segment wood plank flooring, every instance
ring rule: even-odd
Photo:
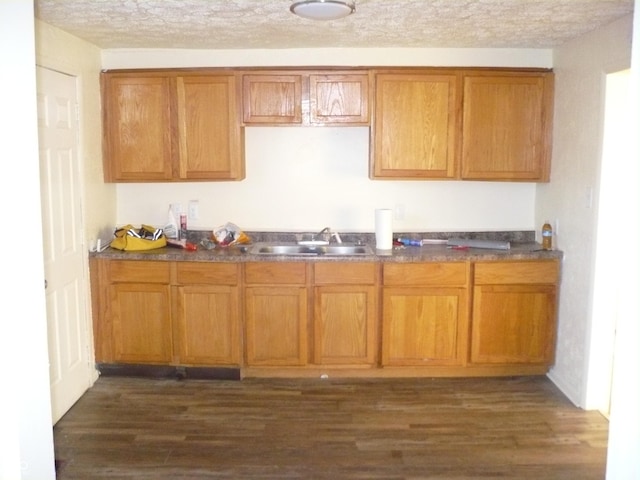
[[[546,377],[447,379],[380,379],[370,380],[322,379],[179,380],[102,377],[53,428],[59,480],[122,479],[148,480],[231,479],[520,479],[550,480],[555,479],[604,480],[608,423],[600,413],[584,411],[573,406]]]

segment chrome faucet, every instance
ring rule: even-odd
[[[341,244],[342,240],[338,232],[332,232],[330,228],[329,227],[325,227],[319,232],[315,235],[313,236],[321,236],[325,234],[329,234],[329,241],[331,241],[331,238],[335,238],[336,242],[337,243]]]

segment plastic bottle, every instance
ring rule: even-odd
[[[167,222],[164,227],[164,233],[167,238],[174,239],[179,239],[179,230],[178,226],[173,210],[170,205],[168,212],[167,218]]]
[[[553,231],[550,224],[547,220],[542,227],[542,250],[552,250],[552,241]]]
[[[422,246],[422,241],[420,240],[415,240],[404,238],[397,238],[397,241],[401,243],[406,246]]]

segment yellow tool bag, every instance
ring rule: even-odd
[[[155,249],[164,247],[168,244],[162,229],[157,229],[154,227],[142,224],[141,228],[136,228],[131,225],[127,225],[115,230],[114,234],[115,238],[111,241],[110,246],[111,248],[127,251],[142,251]]]

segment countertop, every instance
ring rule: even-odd
[[[390,262],[403,263],[464,261],[521,260],[552,259],[562,258],[562,252],[557,250],[544,251],[538,242],[525,242],[519,243],[511,242],[511,248],[507,250],[472,248],[461,250],[452,249],[444,245],[435,245],[396,247],[390,251],[376,251],[375,246],[369,245],[372,249],[373,255],[342,255],[338,256],[322,255],[270,255],[250,253],[252,249],[245,246],[216,247],[210,251],[199,247],[197,251],[189,251],[177,248],[167,247],[153,250],[137,252],[129,252],[108,248],[100,253],[90,252],[90,258],[160,261],[228,262],[292,262],[299,261],[322,262]]]

